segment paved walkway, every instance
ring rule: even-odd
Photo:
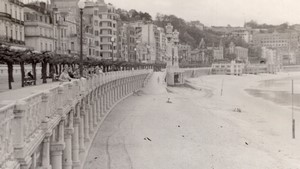
[[[202,137],[199,131],[204,130],[196,124],[203,120],[200,116],[204,116],[198,113],[200,109],[198,105],[193,102],[192,105],[187,97],[178,97],[178,95],[166,90],[166,86],[163,82],[163,73],[154,73],[147,87],[141,92],[141,96],[133,96],[120,103],[108,116],[99,130],[96,136],[86,162],[84,169],[95,169],[99,168],[108,169],[160,169],[193,168],[197,169],[201,168],[200,161],[205,161],[206,159],[201,159],[201,144],[197,140]],[[204,96],[204,93],[200,92],[195,97]],[[195,92],[195,90],[187,89],[188,92]],[[172,103],[166,103],[169,97]],[[199,122],[193,119],[199,119]]]

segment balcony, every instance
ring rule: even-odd
[[[12,18],[10,14],[2,12],[0,12],[0,18],[3,19],[11,21]]]
[[[10,37],[2,36],[0,36],[0,41],[3,42],[13,44],[25,45],[25,41],[16,40]]]
[[[22,25],[24,25],[24,21],[19,20],[14,18],[11,18],[12,22]]]
[[[9,2],[13,3],[20,6],[24,7],[24,3],[18,0],[9,0]]]

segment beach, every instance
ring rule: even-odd
[[[163,79],[164,73],[154,73],[147,86],[142,90],[138,96],[132,96],[122,102],[114,108],[103,123],[98,132],[91,148],[84,168],[89,169],[97,168],[122,169],[142,168],[147,169],[165,169],[169,168],[178,169],[215,169],[219,168],[226,169],[255,169],[259,168],[266,169],[300,169],[300,145],[298,139],[300,135],[300,126],[296,119],[300,119],[299,112],[295,109],[296,129],[296,139],[292,139],[291,106],[286,106],[267,99],[249,93],[246,89],[253,89],[262,90],[276,88],[280,90],[279,86],[263,87],[264,81],[274,79],[279,80],[289,77],[295,78],[300,74],[294,73],[279,73],[275,75],[269,75],[265,74],[257,75],[230,76],[220,75],[202,76],[198,78],[187,79],[187,85],[179,87],[168,87],[162,82],[158,83],[157,78]],[[242,112],[233,111],[238,107]],[[224,90],[221,95],[222,85]],[[124,110],[124,105],[128,105]]]

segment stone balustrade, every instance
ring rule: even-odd
[[[63,83],[58,86],[34,94],[10,104],[0,107],[0,169],[82,169],[88,152],[94,137],[98,129],[110,110],[122,99],[130,95],[133,91],[143,87],[146,79],[152,73],[151,70],[136,70],[132,71],[110,72],[98,75],[94,75],[87,79],[84,78]]]

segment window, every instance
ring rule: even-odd
[[[43,50],[43,43],[41,41],[41,48],[40,46],[42,52]]]
[[[48,44],[46,42],[45,46],[45,50],[48,51]]]
[[[91,55],[91,48],[89,48],[89,55]]]
[[[43,20],[43,17],[41,15],[40,17],[40,22],[44,21]]]
[[[7,8],[7,4],[5,4],[5,13],[8,13]]]
[[[50,49],[48,50],[52,51],[52,44],[50,44]]]

